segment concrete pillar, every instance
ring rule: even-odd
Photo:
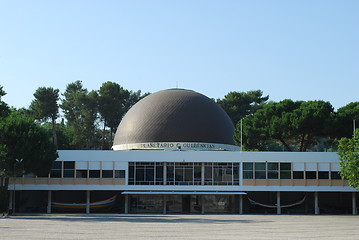
[[[243,214],[243,195],[239,195],[239,214]]]
[[[280,215],[281,213],[281,204],[280,191],[277,191],[277,214]]]
[[[314,203],[315,215],[319,215],[320,213],[319,205],[318,196],[318,192],[314,192]]]
[[[163,166],[163,185],[166,185],[167,183],[167,163],[164,163]]]
[[[203,161],[201,164],[201,185],[204,185],[205,183],[205,164]]]
[[[356,192],[352,192],[352,213],[353,215],[357,215],[358,213],[356,203]]]
[[[125,196],[125,206],[124,213],[127,214],[128,214],[129,211],[128,206],[129,197],[127,193]]]
[[[90,192],[88,189],[86,192],[86,214],[89,214],[90,212]]]
[[[52,191],[50,190],[48,190],[48,197],[47,212],[49,214],[51,214],[51,210],[52,200]]]

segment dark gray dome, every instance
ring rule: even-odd
[[[181,89],[164,90],[151,94],[138,102],[129,110],[122,120],[118,127],[113,146],[125,144],[140,143],[163,142],[197,142],[234,145],[233,137],[234,131],[234,126],[231,120],[223,109],[211,99],[201,94],[194,91]]]

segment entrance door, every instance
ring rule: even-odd
[[[182,198],[182,213],[190,213],[191,205],[191,196],[189,195],[183,195]]]

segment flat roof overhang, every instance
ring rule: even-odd
[[[208,191],[201,191],[197,192],[193,191],[125,191],[121,193],[123,194],[142,195],[245,195],[248,193],[244,192],[228,192]]]

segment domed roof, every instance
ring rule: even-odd
[[[129,110],[122,120],[118,127],[115,137],[113,149],[116,150],[141,149],[149,148],[154,149],[184,148],[189,149],[214,149],[218,148],[222,149],[226,149],[225,145],[234,145],[233,137],[234,131],[234,126],[231,120],[223,109],[211,99],[201,94],[194,91],[181,89],[167,89],[151,94],[138,102]],[[187,142],[187,145],[182,144]]]

